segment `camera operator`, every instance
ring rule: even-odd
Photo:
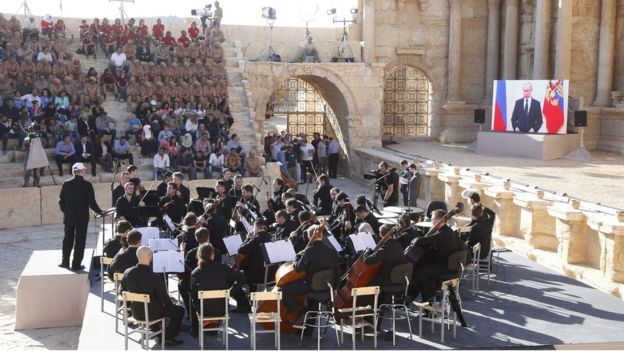
[[[378,165],[378,172],[384,177],[385,187],[385,192],[383,195],[383,202],[384,206],[397,206],[399,199],[399,177],[394,168],[389,168],[387,163],[384,161]]]

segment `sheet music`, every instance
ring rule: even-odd
[[[241,235],[236,234],[226,237],[223,238],[223,241],[226,247],[227,251],[230,256],[237,254],[238,250],[242,244],[242,240],[240,236]]]
[[[160,233],[158,228],[156,227],[140,227],[135,229],[142,233],[141,244],[142,245],[146,246],[149,244],[149,240],[152,239],[159,239],[160,237]]]
[[[294,248],[292,244],[289,240],[279,240],[279,241],[264,243],[268,258],[270,264],[292,261],[295,259],[296,255]]]
[[[360,252],[365,250],[368,248],[375,249],[376,244],[371,234],[365,233],[358,233],[356,234],[350,234],[349,236],[356,252]]]
[[[330,235],[326,237],[330,243],[336,251],[336,252],[340,252],[344,250],[343,249],[339,242],[337,240],[333,235]]]
[[[177,239],[150,239],[149,242],[149,247],[154,251],[178,250],[177,242]]]
[[[171,218],[166,214],[163,215],[163,220],[164,220],[168,227],[171,231],[175,231],[175,227]]]
[[[234,220],[230,219],[229,224],[229,226],[235,229],[236,226],[236,222]]]
[[[246,230],[247,234],[249,234],[253,233],[253,228],[249,222],[247,221],[245,217],[241,216],[241,221]]]
[[[168,250],[164,251],[158,251],[154,252],[153,257],[153,273],[180,273],[184,272],[184,253],[181,251]]]

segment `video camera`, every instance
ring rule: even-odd
[[[192,16],[199,16],[200,18],[201,23],[203,32],[205,32],[208,26],[208,25],[207,21],[213,17],[212,5],[211,4],[207,4],[204,8],[200,9],[192,9],[191,12]]]
[[[375,187],[376,189],[380,189],[382,190],[387,189],[387,184],[385,180],[385,174],[378,170],[369,170],[369,172],[364,174],[363,173],[363,178],[367,180],[374,180],[375,182]]]

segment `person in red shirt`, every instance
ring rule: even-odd
[[[66,36],[65,35],[66,28],[63,20],[58,18],[54,26],[54,30],[58,36],[62,37]]]
[[[149,30],[146,24],[144,19],[140,19],[139,22],[139,24],[137,30],[137,35],[138,39],[143,40],[147,39],[149,32]]]
[[[161,22],[161,19],[159,18],[158,17],[157,22],[152,28],[152,36],[157,39],[161,39],[163,37],[164,33],[164,26]]]
[[[112,33],[115,37],[117,41],[117,45],[121,46],[124,44],[123,41],[124,27],[121,23],[121,19],[115,19],[114,23],[111,27]]]
[[[169,46],[173,46],[176,45],[176,41],[174,37],[172,37],[171,31],[167,31],[163,41],[165,45]]]
[[[192,41],[196,41],[199,35],[200,30],[198,26],[196,21],[193,21],[190,28],[188,30],[188,34],[190,38]]]
[[[89,29],[89,25],[88,25],[86,20],[83,19],[81,22],[81,25],[79,26],[80,34],[81,39]]]
[[[187,35],[186,31],[182,30],[181,32],[181,36],[177,39],[178,43],[186,47],[188,47],[189,46],[191,41]]]
[[[42,35],[45,35],[51,38],[52,33],[54,29],[54,23],[50,15],[45,15],[42,19],[40,23],[41,31]]]
[[[91,33],[93,41],[97,44],[100,40],[100,32],[101,34],[99,19],[97,18],[96,17],[90,26],[89,29]]]
[[[93,55],[94,59],[96,59],[95,46],[96,45],[95,41],[94,41],[90,31],[86,31],[82,39],[81,40],[82,49],[87,58],[89,58],[89,55]]]

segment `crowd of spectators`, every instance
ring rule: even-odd
[[[307,181],[312,182],[316,179],[317,175],[326,174],[331,178],[337,178],[337,173],[338,162],[340,151],[340,145],[336,139],[327,135],[322,136],[317,132],[313,133],[311,140],[308,140],[308,136],[304,133],[297,135],[292,135],[285,130],[279,133],[268,132],[264,139],[264,157],[268,160],[275,162],[279,162],[284,173],[294,180],[301,184]]]

